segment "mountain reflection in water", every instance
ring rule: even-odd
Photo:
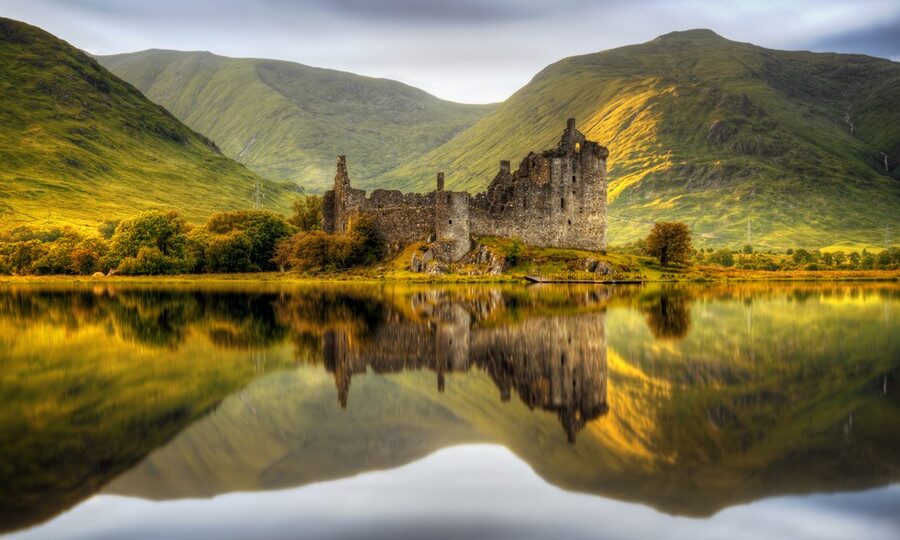
[[[467,286],[165,287],[9,287],[0,291],[0,530],[8,531],[44,521],[100,491],[156,499],[212,496],[222,493],[294,487],[407,464],[445,447],[476,442],[503,444],[545,480],[563,488],[651,505],[668,513],[705,516],[731,505],[773,495],[872,488],[897,482],[899,469],[900,406],[895,376],[900,350],[895,321],[900,313],[900,289],[895,284],[849,285],[808,284],[666,287],[538,286]]]

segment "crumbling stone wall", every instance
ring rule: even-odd
[[[491,183],[487,191],[473,198],[471,229],[474,234],[517,238],[528,244],[547,247],[561,247],[591,250],[605,250],[607,246],[606,233],[606,208],[607,186],[606,161],[608,149],[586,139],[576,128],[571,118],[557,148],[538,154],[531,153],[523,159],[515,173],[510,172],[509,162],[501,162],[500,171]]]
[[[398,190],[376,190],[367,198],[365,190],[351,188],[345,156],[338,156],[334,187],[323,195],[323,229],[330,233],[345,233],[354,215],[367,214],[374,218],[376,230],[387,240],[393,242],[409,242],[427,239],[434,231],[434,193],[424,194],[411,193],[406,195]]]
[[[486,191],[473,197],[465,192],[445,191],[443,174],[439,172],[435,190],[426,194],[405,194],[395,190],[375,190],[367,199],[365,191],[351,188],[344,157],[338,157],[335,187],[324,195],[324,227],[326,232],[343,232],[355,213],[368,213],[375,219],[377,230],[390,242],[422,241],[434,238],[435,257],[445,262],[457,261],[471,249],[470,234],[516,238],[530,245],[604,251],[607,246],[607,148],[587,139],[576,127],[574,119],[570,119],[557,147],[539,154],[529,153],[512,173],[509,161],[501,161],[499,171]]]
[[[453,192],[443,190],[443,173],[438,173],[438,189],[435,193],[436,200],[435,209],[435,255],[439,261],[457,261],[471,250],[469,214],[470,206],[470,198],[468,192]]]

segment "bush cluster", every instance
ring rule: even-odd
[[[371,219],[365,216],[357,217],[346,234],[327,234],[322,231],[322,198],[308,197],[294,204],[294,215],[288,218],[266,211],[234,211],[214,215],[202,226],[192,226],[176,212],[148,211],[121,221],[103,221],[93,236],[70,228],[39,229],[22,227],[0,234],[0,273],[22,275],[115,273],[127,275],[158,275],[188,273],[228,273],[269,271],[291,269],[308,272],[328,271],[375,263],[385,255],[386,247]]]
[[[751,270],[788,271],[805,270],[895,270],[900,269],[900,248],[895,246],[876,254],[866,251],[846,253],[842,251],[825,252],[800,248],[796,249],[787,249],[783,253],[754,251],[749,245],[740,250],[734,250],[727,248],[705,248],[694,252],[692,258],[695,265],[711,265]]]
[[[373,264],[382,258],[386,251],[386,244],[377,232],[373,222],[368,216],[362,215],[352,221],[346,234],[328,234],[319,230],[301,231],[279,245],[275,260],[282,268],[306,272],[334,271],[361,265]]]
[[[21,275],[28,274],[40,275],[61,274],[89,274],[101,269],[103,258],[107,255],[108,249],[106,242],[91,236],[86,236],[71,228],[56,228],[40,230],[24,226],[0,234],[0,273]]]
[[[271,212],[257,211],[228,212],[214,215],[202,226],[192,227],[177,212],[163,212],[153,210],[119,222],[105,222],[100,225],[97,235],[88,235],[71,228],[56,228],[45,231],[23,226],[0,235],[0,273],[24,275],[116,273],[128,275],[156,275],[201,272],[250,272],[276,270],[274,258],[279,243],[291,237],[297,230],[282,217]]]

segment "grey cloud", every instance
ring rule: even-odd
[[[812,49],[824,51],[859,53],[889,58],[897,58],[900,54],[900,16],[883,24],[866,29],[826,36],[812,44]]]
[[[773,48],[831,50],[900,57],[898,27],[900,4],[895,0],[796,0],[787,3],[770,0],[734,0],[722,3],[693,0],[256,0],[0,0],[0,16],[9,16],[37,25],[81,48],[97,54],[110,54],[152,48],[207,50],[227,56],[271,58],[401,80],[447,99],[469,102],[502,101],[548,64],[564,57],[645,41],[669,31],[708,27],[727,38]]]
[[[439,0],[317,0],[313,2],[321,9],[344,16],[369,20],[388,21],[394,23],[408,22],[441,25],[462,23],[483,25],[539,16],[546,10],[546,5],[542,6],[540,2],[527,2],[511,0],[503,0],[491,2],[480,0],[458,0],[454,2]]]

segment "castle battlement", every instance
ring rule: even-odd
[[[466,192],[446,191],[443,173],[437,173],[436,190],[425,194],[403,193],[397,190],[375,190],[367,197],[365,191],[351,188],[344,156],[338,157],[334,188],[325,194],[323,202],[324,228],[326,232],[344,232],[353,214],[366,213],[372,216],[380,233],[390,242],[410,242],[436,238],[436,253],[439,259],[449,262],[458,260],[469,251],[471,234],[516,238],[530,245],[595,250],[606,250],[607,175],[606,164],[609,150],[593,141],[589,141],[576,127],[574,118],[569,120],[557,146],[538,154],[529,152],[513,173],[509,161],[501,161],[499,171],[486,190],[473,196]]]

